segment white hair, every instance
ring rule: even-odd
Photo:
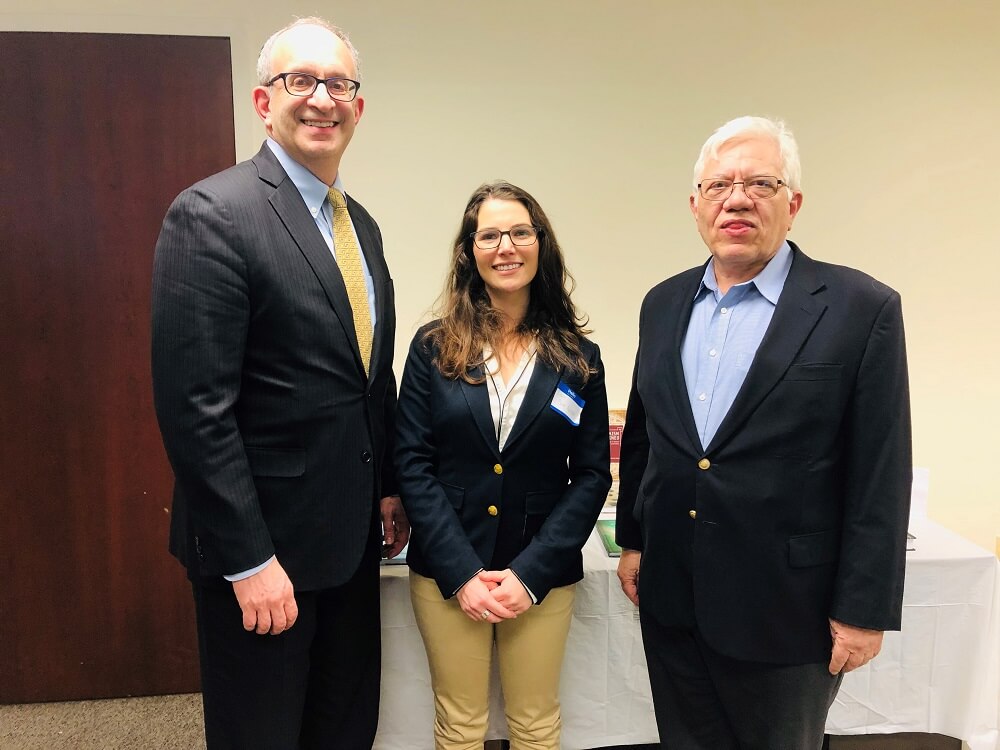
[[[297,19],[271,35],[264,44],[258,57],[256,68],[258,82],[264,87],[272,77],[271,65],[274,47],[279,37],[289,30],[301,26],[314,26],[326,29],[339,38],[344,44],[350,53],[354,64],[356,77],[359,83],[361,78],[360,56],[344,30],[319,17],[312,16]]]
[[[781,161],[781,178],[788,190],[790,197],[801,189],[801,167],[797,143],[790,129],[780,120],[756,116],[742,116],[731,120],[718,128],[706,141],[695,164],[693,176],[696,196],[698,195],[697,185],[701,178],[701,173],[707,160],[717,158],[720,147],[734,140],[753,136],[770,138],[778,144]]]

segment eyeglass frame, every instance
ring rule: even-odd
[[[520,247],[526,247],[536,243],[543,233],[543,228],[529,224],[519,224],[506,231],[493,228],[471,231],[468,236],[472,241],[474,246],[481,250],[492,250],[498,248],[502,244],[503,236],[506,235],[513,246]],[[514,230],[523,227],[529,227],[536,233],[531,242],[523,244],[516,242],[511,234]],[[501,234],[496,244],[488,247],[484,247],[479,244],[476,236],[481,232],[486,232],[489,231],[496,231]]]
[[[298,71],[288,71],[276,75],[265,84],[271,87],[277,80],[281,80],[286,93],[294,97],[305,98],[313,96],[322,82],[329,97],[335,101],[350,102],[356,99],[361,85],[360,81],[341,76],[335,76],[327,78],[320,78],[310,74]],[[286,77],[290,75],[302,76],[313,79],[314,83],[313,89],[308,93],[295,93],[289,90]],[[346,99],[334,95],[330,90],[329,81],[345,81],[353,85],[353,90],[350,98]]]
[[[749,179],[773,178],[777,183],[775,191],[772,195],[766,197],[756,198],[750,195],[746,188],[746,184],[747,180],[736,181],[732,181],[728,193],[723,197],[713,198],[705,195],[702,191],[702,184],[707,181],[716,180],[729,181],[728,178],[714,177],[704,179],[696,184],[696,188],[700,196],[706,200],[714,202],[723,202],[727,200],[732,196],[737,184],[741,185],[745,196],[752,200],[769,200],[777,195],[782,187],[790,190],[789,184],[777,176],[771,175],[755,175]]]

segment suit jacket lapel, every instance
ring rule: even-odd
[[[352,342],[356,363],[363,373],[352,310],[341,272],[302,199],[301,195],[266,144],[252,160],[257,167],[261,179],[276,188],[268,200],[317,277],[348,339]]]
[[[499,459],[499,451],[496,431],[493,423],[489,397],[488,386],[482,383],[474,385],[460,379],[459,381],[461,389],[474,420],[486,444],[493,452]],[[483,367],[477,367],[471,372],[475,376],[483,375]]]
[[[350,196],[345,194],[346,200],[360,248],[371,276],[374,293],[375,315],[375,327],[373,332],[372,357],[370,364],[370,373],[374,376],[382,351],[386,348],[387,324],[391,316],[386,307],[385,286],[388,280],[380,250],[380,243],[376,237],[370,220],[363,215],[356,202]],[[389,341],[387,351],[391,351],[394,342]],[[360,366],[360,351],[357,358]]]
[[[692,314],[694,297],[703,277],[706,264],[701,267],[690,271],[690,277],[681,287],[680,293],[672,296],[669,301],[669,308],[662,313],[664,320],[674,321],[674,327],[664,332],[672,337],[670,345],[663,348],[665,361],[661,363],[666,385],[674,404],[675,410],[690,443],[694,446],[695,452],[701,454],[702,448],[688,394],[681,355],[682,347]]]
[[[817,273],[815,263],[801,252],[794,244],[790,243],[795,253],[792,266],[770,323],[745,380],[732,406],[720,426],[707,450],[711,452],[727,442],[784,375],[786,371],[818,322],[827,306],[816,294],[825,288]]]
[[[524,434],[530,425],[551,400],[559,380],[559,373],[540,360],[536,360],[530,380],[513,426],[505,444],[505,451]],[[499,447],[489,399],[489,386],[485,384],[473,385],[461,380],[460,385],[475,423],[487,444],[499,459]],[[480,367],[472,371],[472,375],[481,375],[484,370]]]
[[[543,409],[550,403],[559,382],[559,373],[554,370],[541,360],[536,358],[531,378],[527,387],[524,398],[518,410],[517,416],[505,443],[505,450],[510,448],[523,434]]]

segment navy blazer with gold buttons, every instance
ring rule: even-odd
[[[642,612],[668,627],[697,630],[715,651],[745,661],[793,664],[828,662],[831,648],[828,618],[873,630],[900,628],[911,471],[909,392],[900,297],[895,291],[859,271],[813,260],[792,243],[793,262],[771,322],[734,403],[708,446],[701,446],[689,400],[680,353],[704,266],[686,271],[653,287],[642,305],[638,351],[621,450],[621,485],[617,507],[617,540],[623,547],[642,551],[639,593]]]
[[[433,323],[418,331],[411,344],[401,383],[397,409],[396,460],[401,497],[413,530],[406,561],[415,572],[435,579],[444,597],[450,597],[480,569],[512,569],[540,602],[552,587],[571,584],[583,578],[581,549],[591,532],[610,486],[607,395],[599,347],[583,338],[582,351],[594,372],[587,381],[558,371],[537,359],[524,399],[502,452],[499,448],[489,403],[488,385],[445,378],[433,363],[434,351],[424,335]],[[561,380],[585,401],[577,427],[550,406]]]

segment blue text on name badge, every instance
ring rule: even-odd
[[[579,426],[582,410],[586,401],[577,394],[564,382],[560,381],[549,407],[562,416],[574,426]]]

